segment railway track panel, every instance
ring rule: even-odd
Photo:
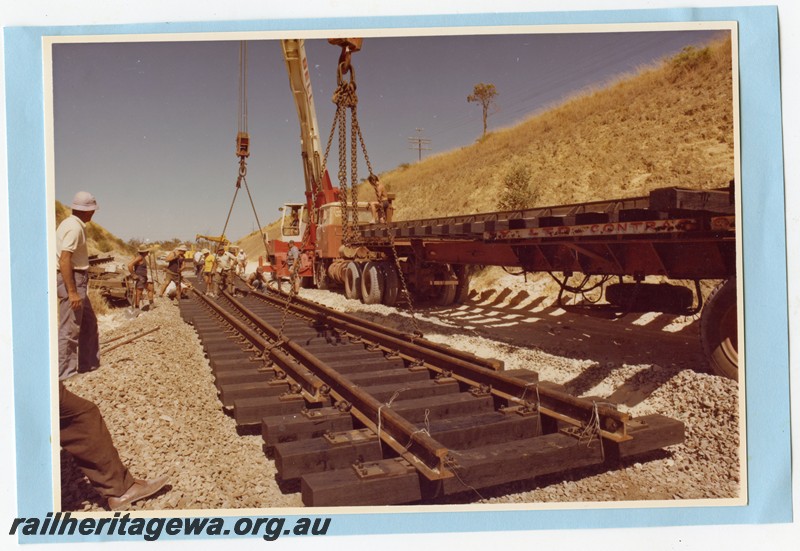
[[[574,272],[599,275],[632,276],[636,274],[666,276],[673,279],[724,279],[734,275],[736,268],[735,239],[735,213],[732,185],[725,189],[700,191],[677,188],[658,188],[645,197],[430,219],[398,221],[387,224],[362,225],[357,230],[356,243],[388,255],[395,250],[402,256],[416,255],[420,260],[434,263],[515,266],[530,272]]]
[[[500,362],[480,359],[382,326],[378,332],[375,326],[298,299],[284,316],[285,295],[251,293],[210,300],[197,292],[181,303],[181,316],[196,329],[214,374],[221,404],[230,410],[241,431],[261,430],[265,451],[274,459],[280,481],[299,481],[304,505],[317,506],[402,504],[437,499],[485,488],[590,466],[613,465],[621,459],[683,442],[684,430],[682,422],[655,414],[634,419],[607,404],[571,396],[558,385],[539,380],[535,372],[526,370],[504,371]]]

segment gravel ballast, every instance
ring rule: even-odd
[[[706,373],[695,320],[663,315],[633,314],[617,320],[599,319],[547,306],[516,279],[505,279],[472,293],[469,302],[449,309],[417,308],[416,323],[428,339],[483,356],[504,360],[507,369],[524,368],[537,371],[541,379],[563,384],[573,393],[612,401],[635,416],[659,413],[686,423],[686,442],[622,464],[619,469],[595,468],[451,496],[447,503],[509,503],[680,500],[737,498],[741,490],[738,387],[735,382]],[[221,409],[208,363],[194,330],[180,318],[177,303],[158,298],[156,308],[133,317],[120,308],[100,318],[101,342],[159,327],[151,333],[102,355],[101,369],[68,379],[68,389],[98,404],[122,458],[137,478],[169,475],[170,490],[133,505],[134,510],[302,507],[298,487],[278,487],[274,462],[265,456],[260,435],[238,435],[233,419]],[[303,297],[407,331],[413,327],[408,311],[348,301],[339,293],[302,289]],[[105,505],[67,455],[62,452],[62,504],[64,510],[103,510]]]

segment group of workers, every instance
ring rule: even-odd
[[[235,255],[232,249],[219,246],[214,254],[209,249],[205,248],[195,253],[194,258],[196,275],[198,279],[202,278],[205,284],[205,295],[213,297],[217,296],[220,290],[230,290],[233,283],[233,274],[244,274],[246,270],[247,256],[243,249],[239,249]]]
[[[127,268],[134,282],[133,307],[135,311],[144,310],[142,303],[142,298],[146,290],[148,296],[148,308],[154,308],[154,282],[148,278],[148,269],[147,260],[150,250],[145,247],[140,247],[135,257],[128,263]],[[167,264],[164,270],[164,280],[157,296],[173,298],[183,294],[191,286],[182,279],[182,272],[184,263],[188,249],[185,245],[179,245],[165,257]]]
[[[173,298],[183,295],[192,286],[181,276],[186,259],[193,259],[196,277],[205,282],[206,290],[205,295],[216,296],[220,289],[225,289],[232,283],[231,274],[246,274],[247,256],[243,249],[239,249],[235,255],[231,249],[220,246],[214,254],[207,248],[191,253],[185,245],[179,245],[164,258],[167,265],[164,269],[164,280],[157,296]],[[127,267],[134,281],[135,288],[133,309],[139,311],[143,295],[147,290],[150,309],[154,307],[154,297],[153,282],[148,279],[147,257],[151,250],[143,247],[137,250],[137,255],[129,262]]]
[[[164,281],[158,294],[159,297],[175,298],[179,288],[182,296],[185,291],[192,286],[182,278],[183,265],[187,257],[193,259],[196,278],[205,284],[205,295],[214,298],[223,290],[231,291],[233,286],[233,275],[240,275],[251,290],[261,290],[267,285],[267,272],[261,265],[247,276],[247,255],[242,248],[219,246],[214,254],[207,248],[197,251],[192,255],[187,254],[188,248],[183,245],[179,245],[165,257],[167,265],[164,270]],[[128,269],[135,282],[134,309],[138,311],[145,291],[148,291],[149,308],[153,308],[154,301],[153,282],[148,279],[147,257],[150,251],[145,248],[140,248],[135,256],[128,264]],[[288,243],[287,264],[290,270],[301,254],[294,241]]]
[[[160,492],[168,482],[166,476],[147,480],[134,478],[122,462],[98,407],[68,390],[63,381],[77,374],[100,368],[99,336],[97,320],[87,294],[89,265],[86,227],[99,207],[92,193],[80,191],[73,198],[71,215],[59,224],[56,234],[57,291],[59,316],[58,345],[60,446],[73,456],[77,464],[101,496],[106,498],[110,510],[125,509],[131,504]],[[241,250],[235,254],[220,245],[214,255],[208,248],[197,252],[193,256],[197,278],[202,274],[207,295],[213,296],[232,285],[232,274],[246,274],[247,255]],[[178,298],[188,285],[182,281],[183,266],[188,254],[187,246],[179,245],[167,255],[163,281],[158,296],[163,297],[172,283]],[[146,290],[151,308],[154,304],[153,282],[148,280],[147,248],[140,248],[127,267],[135,281],[134,308],[138,309]],[[384,223],[390,220],[390,201],[385,189],[376,176],[372,175],[368,179],[375,191],[377,201],[369,203],[374,222]],[[266,284],[266,271],[260,266],[244,279],[249,288],[260,291]],[[293,240],[288,245],[287,266],[291,269],[300,257],[300,252]]]

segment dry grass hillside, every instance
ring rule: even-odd
[[[251,261],[257,260],[259,256],[265,256],[265,247],[262,240],[260,231],[254,231],[235,243],[242,247]],[[274,239],[279,236],[280,226],[280,219],[272,222],[263,228],[263,232],[267,239]]]
[[[680,54],[598,90],[587,91],[510,128],[496,131],[472,145],[431,157],[413,165],[406,165],[380,175],[388,190],[396,194],[395,219],[400,220],[501,210],[498,200],[502,196],[508,180],[523,178],[528,189],[526,206],[539,206],[644,195],[656,187],[677,186],[708,189],[725,185],[733,178],[734,158],[731,41],[722,39],[703,48],[687,48]],[[263,251],[257,232],[240,241],[252,258]],[[371,190],[362,186],[358,195],[370,199]]]
[[[382,179],[388,190],[396,194],[396,220],[498,210],[497,199],[502,194],[505,180],[521,166],[528,170],[532,207],[642,195],[657,187],[670,186],[709,188],[723,186],[733,178],[734,159],[732,82],[730,40],[713,43],[704,49],[689,49],[660,65],[619,81],[601,90],[587,92],[514,127],[494,132],[476,144],[430,158],[407,168],[383,174]]]

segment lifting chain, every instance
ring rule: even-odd
[[[336,106],[336,112],[325,154],[324,167],[326,163],[335,129],[338,129],[339,147],[339,162],[338,179],[340,194],[343,245],[350,246],[355,239],[358,223],[358,146],[360,145],[368,169],[369,177],[374,175],[358,120],[357,107],[358,99],[356,91],[357,86],[354,69],[350,63],[350,51],[345,51],[337,68],[337,87],[331,99]],[[347,119],[346,112],[350,110],[350,182],[348,186],[347,178]],[[350,79],[346,81],[345,76],[349,71]],[[348,206],[348,194],[351,200]]]
[[[419,326],[418,321],[414,307],[412,297],[408,289],[407,283],[401,267],[395,243],[395,227],[391,227],[388,232],[394,265],[400,280],[402,292],[406,299],[411,318],[413,329],[411,341],[413,343],[418,338],[422,338],[423,334]]]
[[[351,108],[353,130],[351,151],[352,163],[352,177],[354,183],[357,176],[357,159],[355,153],[355,136],[361,136],[355,111],[357,102],[356,87],[353,70],[349,63],[349,52],[344,61],[339,64],[337,70],[337,88],[333,96],[333,101],[337,107],[322,162],[321,175],[325,174],[334,135],[338,128],[339,144],[339,162],[338,179],[340,187],[340,196],[343,236],[343,243],[347,244],[351,243],[354,235],[350,220],[350,209],[347,202],[348,188],[347,182],[346,127],[346,109]],[[290,276],[290,288],[284,304],[277,339],[265,350],[265,354],[286,342],[284,331],[289,309],[299,290],[298,277],[300,257],[293,264]],[[307,249],[310,240],[311,226],[316,226],[319,221],[318,197],[320,184],[312,176],[312,208],[309,214],[310,223],[306,224],[300,248],[301,252]],[[353,221],[357,224],[357,197],[354,185],[350,190],[353,197]],[[342,77],[349,70],[351,77],[349,82]]]
[[[348,202],[348,197],[349,189],[346,178],[347,174],[345,149],[346,145],[346,122],[344,118],[344,111],[337,105],[336,117],[334,123],[337,124],[339,132],[339,162],[338,179],[340,192],[339,196],[341,209],[342,237],[343,244],[348,245],[351,243],[353,238],[350,226],[350,218]]]
[[[350,62],[350,51],[344,51],[337,68],[337,88],[331,99],[336,106],[336,112],[326,148],[323,164],[323,170],[326,165],[335,131],[338,127],[339,145],[339,167],[338,178],[340,189],[340,197],[342,224],[342,239],[344,245],[350,246],[357,236],[358,218],[357,169],[358,161],[357,157],[358,145],[360,145],[368,171],[368,178],[374,176],[374,174],[358,119],[357,108],[358,100],[356,89],[355,71]],[[412,342],[417,338],[422,337],[412,300],[399,260],[394,241],[394,228],[390,232],[390,244],[396,270],[400,279],[403,294],[406,299],[411,316],[413,328]],[[349,108],[351,113],[351,129],[350,144],[351,176],[349,189],[347,182],[347,173],[346,112]],[[350,72],[349,82],[343,77]],[[347,200],[349,191],[351,201],[349,207]]]

